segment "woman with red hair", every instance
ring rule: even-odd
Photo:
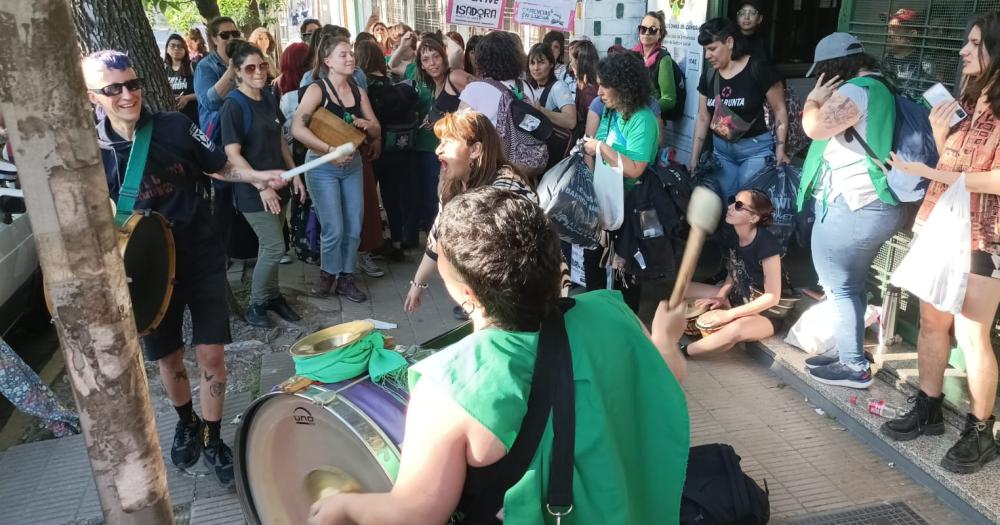
[[[308,52],[309,45],[301,42],[291,43],[281,54],[280,63],[280,67],[281,75],[274,81],[277,88],[277,95],[280,97],[284,94],[298,90],[301,79],[304,73],[303,65]]]

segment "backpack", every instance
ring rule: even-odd
[[[673,241],[674,233],[680,224],[680,220],[669,190],[670,181],[661,170],[648,168],[625,196],[625,217],[614,244],[616,254],[625,259],[625,272],[645,280],[672,275],[676,270]]]
[[[691,195],[695,186],[695,182],[689,174],[686,165],[669,161],[666,165],[659,163],[650,166],[656,171],[661,181],[666,187],[670,201],[677,217],[677,223],[670,233],[672,237],[682,243],[686,241],[690,228],[686,220],[686,214]]]
[[[385,151],[412,149],[415,138],[415,133],[419,125],[417,108],[419,96],[413,81],[409,80],[394,82],[385,77],[370,77],[368,92],[371,103],[376,116],[382,126]]]
[[[289,223],[290,229],[290,237],[289,241],[297,256],[301,261],[311,264],[320,264],[320,247],[319,242],[320,226],[317,214],[313,207],[311,199],[307,198],[306,203],[301,203],[296,199],[291,199],[291,211]]]
[[[878,75],[873,77],[884,84],[894,98],[896,113],[893,136],[892,149],[902,160],[922,163],[932,167],[936,166],[939,158],[936,144],[929,121],[929,110],[922,105],[899,93],[884,77]],[[899,202],[914,202],[922,200],[929,184],[927,179],[911,176],[892,168],[887,171],[886,176],[890,191]],[[868,156],[875,160],[879,158],[853,126],[845,130],[845,137],[848,141],[857,140]]]
[[[521,120],[517,120],[515,106],[528,106],[532,111],[537,112],[535,108],[524,102],[517,99],[511,90],[507,89],[503,84],[493,80],[486,81],[500,91],[501,95],[495,124],[497,132],[503,144],[505,156],[514,166],[535,170],[540,170],[546,167],[548,159],[548,150],[545,139],[541,139],[524,129],[523,125],[517,125],[516,122],[524,122],[524,113]],[[552,123],[548,123],[550,133]]]
[[[516,82],[517,90],[512,89],[499,82],[491,81],[488,82],[502,92],[510,95],[509,110],[513,123],[521,130],[528,133],[540,141],[547,141],[552,133],[553,126],[547,116],[531,104],[523,100],[523,88],[519,78]],[[501,101],[501,106],[505,105]]]
[[[660,56],[655,65],[648,69],[654,88],[654,96],[659,99],[660,89],[658,75],[658,69],[664,60],[669,60],[673,70],[673,74],[675,93],[675,104],[673,108],[668,110],[662,111],[661,118],[665,121],[674,121],[683,119],[687,93],[685,76],[683,71],[673,59],[665,48],[661,48]]]
[[[552,132],[546,143],[548,151],[548,161],[547,168],[550,168],[569,155],[573,142],[573,129],[568,130],[558,126],[552,125]],[[558,80],[552,79],[544,88],[539,97],[539,105],[544,108],[553,87]]]
[[[680,514],[680,525],[765,525],[770,518],[769,493],[765,479],[763,490],[740,467],[740,458],[729,444],[708,444],[690,448],[686,479],[682,494]]]

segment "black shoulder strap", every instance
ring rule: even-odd
[[[552,89],[556,82],[556,81],[553,77],[546,85],[543,90],[540,96],[539,101],[539,106],[544,107],[547,102],[547,99]]]

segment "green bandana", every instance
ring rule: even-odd
[[[408,362],[401,354],[384,348],[384,338],[380,332],[374,331],[367,336],[346,347],[314,356],[293,356],[297,375],[322,383],[334,383],[368,374],[376,383],[386,376],[403,374],[404,378],[408,367]]]

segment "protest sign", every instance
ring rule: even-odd
[[[525,24],[572,32],[574,27],[576,6],[575,2],[571,0],[559,0],[543,3],[536,0],[518,1],[515,4],[513,16],[514,23]]]
[[[481,27],[496,29],[501,29],[506,0],[449,0],[447,14],[447,23],[454,24]]]

